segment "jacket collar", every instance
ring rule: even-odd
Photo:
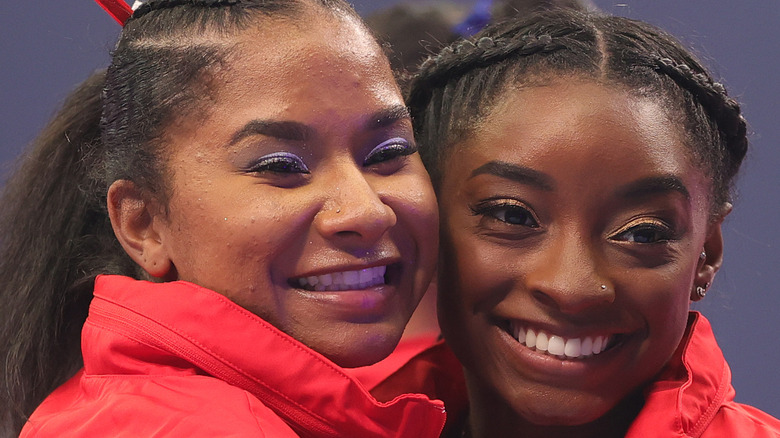
[[[665,436],[663,432],[670,432],[682,436],[698,436],[708,426],[724,403],[733,400],[735,392],[731,384],[731,372],[716,342],[710,324],[704,316],[697,312],[690,312],[687,330],[675,354],[656,380],[646,389],[646,404],[628,431],[627,437],[640,437],[649,430],[659,431],[658,436]]]
[[[211,375],[252,393],[303,436],[437,436],[444,424],[444,404],[420,394],[404,394],[386,403],[379,402],[339,366],[217,293],[187,282],[151,283],[118,276],[98,276],[87,325],[110,328],[85,339],[84,361],[86,374],[148,374],[150,369],[159,366],[172,373]],[[99,354],[108,348],[112,355]]]

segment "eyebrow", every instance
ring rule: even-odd
[[[676,176],[672,175],[663,175],[665,176],[647,177],[633,182],[619,188],[616,193],[618,197],[625,198],[644,197],[672,192],[676,192],[681,194],[688,200],[690,200],[690,194],[682,180]]]
[[[285,140],[298,141],[305,141],[311,137],[314,133],[312,128],[302,123],[290,121],[252,120],[245,125],[232,136],[229,145],[234,145],[243,139],[250,136],[257,135],[262,135]]]
[[[496,176],[539,188],[546,191],[551,191],[555,188],[551,177],[541,172],[522,166],[501,161],[491,161],[475,169],[471,172],[470,179],[483,174],[487,174]]]
[[[235,133],[234,133],[228,145],[232,146],[247,137],[255,135],[261,135],[289,141],[306,141],[315,135],[315,129],[303,123],[292,121],[285,121],[263,120],[258,119],[250,121]],[[401,120],[409,119],[410,115],[409,110],[404,105],[395,105],[381,110],[367,117],[363,127],[368,130],[376,130],[388,127],[396,123]]]
[[[377,112],[367,119],[368,120],[365,125],[365,128],[369,130],[375,130],[388,127],[402,120],[410,119],[410,113],[407,107],[402,105],[396,105],[384,109]]]

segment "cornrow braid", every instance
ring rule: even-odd
[[[729,199],[734,180],[748,149],[747,126],[737,102],[727,94],[724,86],[714,80],[701,63],[672,36],[648,24],[626,18],[558,8],[492,25],[471,39],[450,46],[423,62],[406,95],[416,135],[421,146],[421,155],[437,188],[441,178],[442,163],[476,128],[493,107],[501,92],[511,86],[547,83],[553,78],[576,76],[616,86],[661,101],[667,110],[674,113],[685,136],[692,162],[702,165],[712,180],[713,212]]]
[[[409,94],[408,104],[413,106],[419,101],[424,101],[427,94],[432,88],[474,69],[488,66],[501,61],[511,56],[526,56],[538,53],[551,52],[565,47],[559,43],[553,43],[551,35],[542,35],[538,37],[533,35],[524,35],[520,40],[506,40],[501,38],[481,37],[475,41],[465,40],[459,42],[453,46],[445,47],[438,55],[430,57],[421,64],[420,71],[414,80],[411,88],[414,92]]]
[[[231,6],[241,3],[241,0],[152,0],[142,4],[132,15],[130,19],[137,19],[146,14],[152,11],[180,6],[190,6],[213,7]]]
[[[557,28],[545,25],[542,21],[527,26],[512,20],[491,26],[469,39],[454,44],[424,62],[411,82],[407,95],[407,103],[411,112],[416,135],[422,147],[420,152],[436,187],[440,176],[440,163],[449,151],[448,146],[458,142],[470,134],[478,124],[484,114],[489,111],[496,97],[509,81],[525,76],[532,77],[534,72],[543,70],[566,71],[572,61],[566,56],[561,57],[560,53],[575,54],[576,63],[595,73],[598,69],[600,54],[593,48],[597,33],[584,24],[577,28]]]
[[[711,77],[704,73],[698,73],[685,64],[679,64],[668,58],[655,58],[654,63],[654,68],[673,79],[680,87],[689,91],[708,113],[717,126],[727,152],[725,157],[728,161],[724,169],[726,178],[730,179],[736,176],[740,165],[748,150],[747,123],[741,112],[741,108],[737,101],[730,97],[722,84],[714,81]]]

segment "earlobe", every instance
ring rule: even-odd
[[[127,254],[152,277],[163,278],[168,276],[172,270],[172,264],[158,229],[161,219],[161,210],[155,201],[145,194],[143,190],[128,180],[117,180],[110,186],[107,196],[107,207],[114,233]]]
[[[724,250],[724,244],[722,230],[722,222],[731,210],[731,204],[725,204],[722,210],[714,221],[710,223],[707,236],[703,248],[697,268],[691,299],[697,301],[703,298],[706,293],[708,287],[712,284],[716,274],[722,265]]]

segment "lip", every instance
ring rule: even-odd
[[[624,359],[622,353],[631,335],[623,333],[601,330],[576,333],[542,324],[538,324],[516,321],[515,323],[568,339],[578,337],[608,336],[613,339],[608,347],[598,354],[593,354],[586,357],[564,358],[528,347],[516,339],[511,332],[511,325],[507,319],[492,325],[492,329],[497,333],[499,347],[515,366],[525,374],[533,375],[538,381],[563,382],[572,382],[577,386],[582,386],[582,379],[593,382],[610,378],[620,372]]]
[[[398,286],[401,280],[402,264],[398,258],[360,265],[345,265],[324,269],[312,270],[306,275],[291,277],[287,282],[300,296],[330,308],[333,313],[348,321],[355,322],[371,322],[384,317],[393,309],[392,303],[398,300],[393,299],[397,294]],[[358,285],[338,290],[314,290],[308,285],[302,288],[300,278],[331,276],[346,272],[365,271],[377,271],[381,269],[385,271],[381,282],[362,286]]]
[[[359,272],[384,267],[386,268],[385,277],[385,284],[389,284],[393,279],[387,277],[396,277],[400,268],[401,263],[400,258],[394,258],[390,259],[384,259],[363,264],[347,264],[327,267],[323,268],[313,269],[302,274],[293,276],[288,278],[287,282],[290,287],[312,291],[316,291],[312,287],[303,287],[301,280],[309,279],[313,277],[333,276],[347,272]]]
[[[586,360],[593,356],[601,354],[618,345],[623,340],[623,335],[619,333],[603,331],[599,332],[581,332],[571,335],[561,334],[569,332],[563,330],[549,329],[543,329],[538,325],[530,324],[515,320],[511,320],[503,324],[507,332],[521,344],[538,352],[553,356],[563,360]]]

